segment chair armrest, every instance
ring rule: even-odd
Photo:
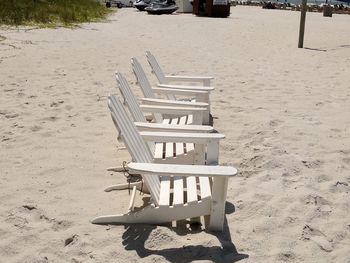
[[[209,106],[209,104],[204,102],[200,102],[184,101],[179,101],[163,99],[147,98],[142,98],[142,102],[145,102],[145,104],[152,105],[174,106],[184,106],[197,107],[201,107],[205,108]]]
[[[209,101],[209,92],[205,91],[184,90],[179,89],[161,88],[152,87],[153,91],[158,94],[162,94],[168,96],[181,96],[194,98],[196,101],[197,102],[201,102],[208,103]]]
[[[176,75],[165,75],[165,79],[166,78],[170,80],[177,81],[196,81],[211,80],[215,78],[211,76],[194,76]]]
[[[159,84],[156,86],[164,88],[177,89],[187,90],[202,91],[213,91],[214,89],[214,87],[201,86],[197,86],[179,85],[163,84]]]
[[[205,144],[215,142],[219,142],[219,140],[224,139],[225,135],[217,133],[185,133],[165,132],[140,132],[140,134],[146,141],[161,142],[175,142],[192,143]]]
[[[161,176],[181,176],[186,177],[190,176],[207,177],[230,177],[235,176],[238,172],[236,168],[228,166],[219,166],[197,165],[179,165],[165,164],[143,163],[134,163],[132,162],[128,164],[129,172],[137,174],[151,174]]]
[[[207,110],[206,108],[185,107],[174,107],[168,106],[148,105],[140,105],[140,107],[144,112],[157,113],[173,115],[181,115],[196,114],[201,113]]]
[[[170,82],[172,81],[175,82],[179,81],[190,82],[203,82],[203,85],[206,86],[210,86],[210,82],[213,78],[214,77],[206,76],[189,76],[171,75],[167,75],[166,74],[165,79]]]
[[[135,125],[139,130],[144,131],[155,131],[172,132],[193,133],[191,132],[197,133],[195,132],[205,133],[209,133],[214,131],[214,128],[211,126],[191,125],[180,125],[168,124],[154,123],[138,122],[134,122]]]
[[[178,89],[164,88],[156,87],[152,87],[153,91],[159,94],[166,94],[166,95],[170,94],[175,95],[188,96],[207,95],[208,93],[207,91],[189,90]]]

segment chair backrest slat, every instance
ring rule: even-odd
[[[130,119],[125,109],[120,101],[113,95],[109,95],[108,105],[110,109],[112,118],[114,123],[119,131],[124,143],[132,157],[133,161],[137,162],[148,163],[153,163],[153,158],[151,153],[145,142],[142,138],[133,122]],[[160,185],[160,178],[156,176],[143,175],[144,180],[147,187],[151,194],[152,198],[156,205],[160,204],[159,203]]]
[[[144,95],[144,97],[149,98],[156,98],[156,95],[155,95],[150,82],[149,81],[141,65],[137,59],[136,58],[132,58],[132,65],[133,71],[140,86]]]
[[[156,98],[151,85],[147,78],[147,77],[141,65],[136,58],[132,58],[132,67],[135,75],[145,97],[146,98]],[[163,118],[161,114],[155,112],[154,117],[157,123],[161,123],[163,122]]]
[[[160,84],[167,84],[167,82],[164,74],[157,61],[153,55],[152,55],[150,51],[146,51],[146,56],[149,63]]]
[[[147,122],[147,121],[136,99],[136,98],[132,92],[130,86],[129,86],[127,81],[123,75],[121,73],[117,72],[116,74],[116,78],[118,85],[119,88],[129,110],[129,111],[133,117],[134,121],[139,122]],[[152,153],[156,152],[155,151],[155,145],[153,142],[149,142],[148,145],[151,152]]]
[[[117,72],[116,75],[116,79],[119,88],[123,97],[126,102],[130,112],[132,114],[134,121],[139,122],[146,122],[146,119],[142,111],[136,98],[132,92],[130,87],[127,81],[123,75],[119,72]]]

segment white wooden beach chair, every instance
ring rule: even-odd
[[[219,145],[218,140],[205,138],[207,134],[187,134],[155,132],[147,132],[139,133],[136,128],[133,122],[128,121],[126,112],[121,102],[111,95],[109,101],[112,118],[134,162],[129,164],[129,168],[131,172],[141,174],[151,197],[150,201],[146,206],[139,208],[134,208],[134,204],[136,196],[136,186],[133,186],[128,212],[120,215],[112,215],[100,216],[92,220],[92,223],[99,224],[130,224],[137,223],[160,224],[180,220],[206,216],[207,221],[209,221],[209,230],[222,231],[224,222],[225,206],[227,190],[228,178],[235,175],[238,171],[233,167],[217,166],[218,160]],[[207,146],[207,163],[214,166],[192,165],[155,164],[154,160],[149,148],[143,139],[150,141],[187,142],[195,142],[197,147],[203,147]],[[199,164],[204,159],[199,158]]]
[[[210,93],[208,93],[214,89],[211,87],[201,87],[203,88],[196,87],[182,86],[174,85],[176,86],[158,87],[152,87],[141,65],[136,58],[132,58],[132,65],[133,71],[136,77],[137,81],[141,88],[145,98],[141,101],[146,104],[159,105],[166,105],[179,106],[206,107],[207,109],[203,116],[203,124],[209,125],[210,121],[210,98],[209,100]],[[156,93],[159,95],[165,95],[169,100],[161,100],[157,99]],[[177,98],[178,97],[185,97],[190,100],[185,101]]]
[[[212,126],[192,125],[186,125],[188,122],[193,123],[202,123],[202,112],[206,109],[202,108],[176,107],[170,106],[139,105],[125,77],[120,72],[116,72],[116,79],[120,92],[124,99],[124,102],[128,108],[130,113],[133,118],[135,126],[137,127],[139,131],[154,131],[192,133],[207,133],[215,131]],[[175,143],[169,142],[165,143],[161,142],[157,142],[152,148],[152,152],[154,152],[154,158],[158,160],[157,162],[169,162],[193,164],[193,158],[194,143],[180,143],[182,142]],[[155,116],[156,123],[151,123],[147,122],[142,109],[152,112]],[[161,113],[165,113],[176,116],[173,118],[164,119]],[[190,114],[180,117],[176,117],[180,114]]]
[[[202,84],[204,85],[202,86],[210,86],[210,83],[213,78],[214,77],[206,76],[189,76],[169,75],[165,75],[162,70],[153,54],[152,55],[150,51],[146,51],[146,56],[149,63],[151,67],[153,72],[156,76],[160,84],[167,84],[171,82],[198,82]]]
[[[139,105],[126,80],[120,72],[116,73],[116,78],[119,89],[130,112],[135,122],[136,127],[141,131],[158,131],[196,133],[203,133],[214,132],[213,126],[191,125],[185,125],[189,123],[193,123],[192,120],[200,119],[201,113],[205,109],[201,108],[190,108],[166,106],[146,106],[146,110],[152,109],[155,116],[156,123],[151,123],[147,122],[141,109],[145,109],[145,106]],[[164,143],[158,142],[155,146],[155,158],[158,159],[169,161],[169,159],[176,162],[189,162],[191,165],[193,158],[192,156],[194,147],[194,143]],[[160,113],[164,113],[164,109],[166,113],[170,112],[174,115],[190,113],[190,115],[179,117],[164,119]],[[194,115],[198,114],[200,116],[192,118],[191,112]]]
[[[142,99],[142,101],[148,103],[140,106],[128,83],[124,76],[119,71],[115,74],[118,87],[129,109],[132,114],[135,121],[139,122],[143,122],[146,120],[144,116],[145,112],[153,113],[155,122],[164,124],[185,125],[190,124],[195,125],[193,124],[202,125],[203,123],[203,113],[206,113],[208,104],[206,103],[193,103],[189,102],[177,101],[158,99]],[[209,129],[212,131],[213,129],[208,126],[204,128],[205,130]],[[169,118],[163,118],[163,114],[169,116]],[[197,130],[203,128],[199,127]],[[187,129],[191,129],[188,126]]]

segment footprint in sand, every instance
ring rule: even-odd
[[[55,116],[51,116],[49,117],[44,118],[41,120],[48,121],[54,122],[58,120],[59,118]]]
[[[41,130],[42,129],[43,129],[41,126],[35,125],[31,127],[30,126],[30,130],[33,132],[36,132]]]
[[[50,107],[58,107],[59,105],[64,103],[64,100],[60,100],[56,102],[52,102],[50,105]]]
[[[335,192],[349,193],[350,191],[350,187],[349,183],[342,181],[338,181],[330,187],[330,191],[334,193]]]
[[[342,161],[343,162],[348,165],[350,165],[350,157],[346,157],[348,158],[343,158]]]
[[[304,166],[308,168],[319,168],[324,162],[320,160],[306,161],[308,160],[303,160],[301,161]]]
[[[16,208],[9,213],[5,221],[13,225],[18,228],[30,228],[34,225],[38,223],[44,228],[50,228],[55,231],[59,231],[68,229],[72,224],[72,222],[64,220],[58,220],[54,218],[49,218],[42,209],[39,208],[35,205],[27,204],[20,207]],[[42,225],[42,222],[46,222],[49,226]]]
[[[5,118],[10,119],[16,118],[20,115],[19,114],[15,113],[7,113],[9,112],[6,113],[2,111],[1,113],[0,111],[0,115],[4,115]]]
[[[330,205],[331,203],[327,200],[321,196],[320,196],[316,194],[311,194],[307,196],[306,196],[305,200],[304,200],[306,204],[312,204],[317,206]]]
[[[329,241],[326,235],[319,230],[308,225],[305,225],[303,229],[302,236],[303,239],[306,240],[310,240],[314,242],[323,250],[327,252],[331,252],[333,250],[332,241],[331,243],[332,240]]]

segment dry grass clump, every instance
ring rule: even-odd
[[[106,18],[107,14],[112,12],[95,0],[0,0],[0,24],[11,25],[28,25],[39,24],[44,26],[71,25],[78,23],[87,22],[98,21]]]

